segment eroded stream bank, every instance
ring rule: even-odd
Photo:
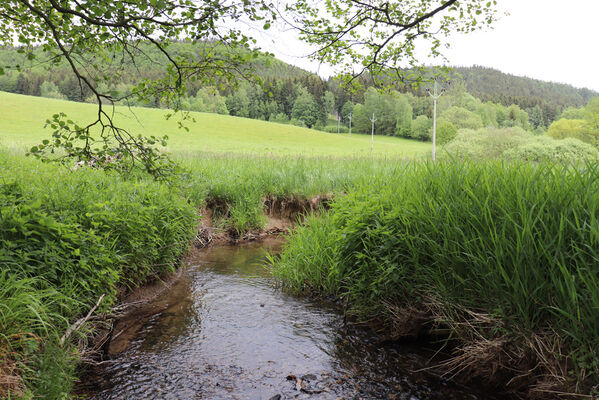
[[[111,358],[82,378],[82,387],[92,399],[238,399],[305,398],[328,399],[348,398],[385,399],[485,399],[493,397],[470,388],[460,387],[424,372],[414,373],[424,366],[431,355],[428,350],[404,345],[381,345],[370,331],[346,324],[339,310],[330,304],[300,299],[273,289],[271,277],[264,267],[266,251],[276,252],[280,246],[280,239],[237,246],[217,246],[194,253],[188,260],[188,267],[179,281],[166,293],[140,311],[148,315],[145,321],[132,329],[128,349],[117,341],[113,342]]]

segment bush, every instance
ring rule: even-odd
[[[284,113],[278,113],[275,115],[271,114],[269,121],[271,122],[282,123],[289,123],[289,119],[287,115]]]
[[[42,397],[63,398],[69,391],[76,364],[70,344],[59,345],[58,340],[71,321],[87,311],[104,295],[101,309],[106,310],[116,299],[117,286],[131,286],[140,284],[158,275],[174,270],[193,236],[196,219],[195,209],[174,189],[149,180],[123,181],[116,175],[84,168],[76,171],[69,171],[62,167],[7,156],[0,159],[0,289],[0,374],[4,363],[16,362],[27,386]],[[12,360],[4,359],[7,353]]]
[[[493,128],[474,130],[470,130],[464,129],[460,130],[454,140],[447,144],[444,149],[446,155],[453,157],[475,160],[498,159],[505,150],[515,147],[533,135],[522,128]]]
[[[53,287],[59,288],[66,296],[78,298],[84,304],[93,304],[101,294],[114,295],[116,283],[132,285],[142,283],[154,274],[173,270],[190,237],[196,219],[194,209],[180,196],[162,185],[152,182],[126,182],[102,172],[84,169],[74,172],[31,163],[27,169],[9,165],[0,184],[0,238],[5,244],[0,252],[0,263],[4,269],[30,277],[41,277]]]
[[[483,127],[482,118],[477,114],[464,108],[452,106],[441,114],[439,121],[443,121],[452,123],[455,127],[459,128],[472,129],[479,129]]]
[[[548,127],[547,135],[555,139],[575,138],[588,143],[593,143],[593,139],[590,128],[585,120],[575,120],[561,119],[554,122]]]
[[[291,120],[290,118],[289,124],[300,127],[307,127],[304,121],[293,118]]]
[[[349,128],[347,126],[341,125],[340,124],[339,128],[336,126],[338,125],[329,125],[323,128],[324,131],[330,133],[338,133],[338,128],[339,130],[339,133],[347,133],[349,132]]]
[[[437,128],[436,135],[437,136],[436,140],[439,145],[446,145],[457,137],[458,130],[453,124],[449,122],[442,121]]]
[[[583,162],[587,160],[597,160],[599,156],[599,151],[594,147],[577,139],[571,138],[560,140],[555,140],[549,137],[543,136],[529,139],[513,148],[505,150],[502,157],[508,160],[519,160],[540,162],[541,161],[555,161],[567,163],[572,163]]]
[[[60,90],[56,84],[55,84],[51,81],[45,81],[41,84],[40,89],[41,95],[42,97],[59,99],[63,99],[67,98],[60,92]]]
[[[431,129],[432,123],[431,119],[424,115],[420,115],[413,120],[411,124],[411,132],[410,137],[420,140],[425,141],[431,140],[432,136],[432,131]]]

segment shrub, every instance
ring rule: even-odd
[[[269,121],[271,122],[284,123],[288,123],[289,121],[289,117],[284,113],[278,113],[275,115],[271,114]]]
[[[55,84],[51,81],[45,81],[41,84],[40,89],[41,95],[42,97],[59,99],[63,99],[67,98],[60,92],[60,90],[56,84]]]
[[[599,156],[599,151],[594,147],[577,139],[571,138],[560,140],[556,140],[546,136],[532,138],[527,140],[513,148],[505,150],[502,157],[508,160],[519,160],[540,162],[541,161],[555,161],[567,163],[572,163],[583,162],[586,160],[597,160]]]
[[[448,109],[442,113],[439,120],[452,123],[455,127],[459,128],[472,129],[478,129],[483,127],[482,118],[477,114],[464,108],[453,106]]]
[[[431,140],[432,134],[431,128],[432,124],[431,119],[424,115],[420,115],[413,120],[411,124],[411,132],[410,137],[424,141]]]
[[[445,145],[447,144],[456,138],[458,130],[453,124],[449,122],[442,121],[437,128],[436,135],[436,140],[439,145]]]
[[[482,160],[499,158],[505,150],[516,146],[532,136],[530,133],[520,128],[487,128],[489,129],[469,130],[460,130],[454,140],[449,143],[445,146],[445,153],[453,157],[464,158],[472,160]]]
[[[337,125],[329,125],[323,128],[324,131],[330,133],[340,133],[347,133],[349,132],[349,128],[347,126],[341,125],[340,125],[338,129]]]
[[[585,120],[575,120],[561,119],[554,122],[548,127],[547,135],[555,139],[575,138],[591,144],[593,140],[590,129]]]

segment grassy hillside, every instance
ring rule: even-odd
[[[174,153],[185,153],[201,151],[259,154],[319,156],[370,156],[370,136],[354,134],[350,137],[346,134],[342,135],[333,134],[287,125],[222,115],[202,113],[192,113],[197,122],[188,122],[189,132],[177,128],[177,120],[166,121],[164,116],[168,111],[156,109],[116,107],[116,121],[136,134],[153,135],[169,135],[170,139],[167,150]],[[51,134],[50,129],[44,129],[44,121],[55,113],[63,111],[72,119],[81,123],[93,120],[97,108],[93,105],[0,92],[0,145],[15,149],[22,149],[40,142]],[[429,150],[431,144],[392,137],[375,136],[375,156],[411,156],[423,154]]]

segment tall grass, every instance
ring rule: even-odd
[[[87,311],[104,295],[100,309],[106,310],[115,302],[117,287],[138,285],[155,276],[175,269],[193,237],[197,213],[180,191],[146,180],[123,181],[120,177],[93,170],[72,171],[0,152],[0,300],[0,374],[9,367],[13,374],[13,388],[0,384],[0,396],[11,396],[10,390],[48,398],[66,398],[72,385],[76,358],[71,343],[60,344],[59,339],[74,320]]]
[[[378,177],[378,179],[392,179],[398,168],[405,160],[397,157],[387,158],[341,158],[323,157],[319,158],[260,156],[244,156],[223,154],[190,153],[179,158],[181,165],[190,172],[188,177],[181,184],[185,193],[192,199],[198,207],[207,204],[215,208],[216,214],[223,217],[228,228],[239,233],[252,229],[262,227],[264,223],[264,200],[268,195],[283,198],[292,197],[304,199],[323,194],[333,195],[347,192],[362,182]]]
[[[572,372],[596,384],[599,380],[599,206],[599,165],[589,162],[582,168],[546,164],[500,163],[471,164],[448,161],[435,164],[408,164],[390,180],[377,180],[363,185],[334,203],[331,210],[320,218],[310,218],[290,236],[280,260],[275,262],[274,273],[289,286],[299,290],[309,290],[349,298],[352,312],[362,319],[378,318],[390,323],[394,307],[422,306],[433,298],[445,305],[450,315],[460,308],[488,314],[499,322],[492,329],[479,332],[486,338],[513,337],[522,332],[521,340],[554,332],[572,362]]]

